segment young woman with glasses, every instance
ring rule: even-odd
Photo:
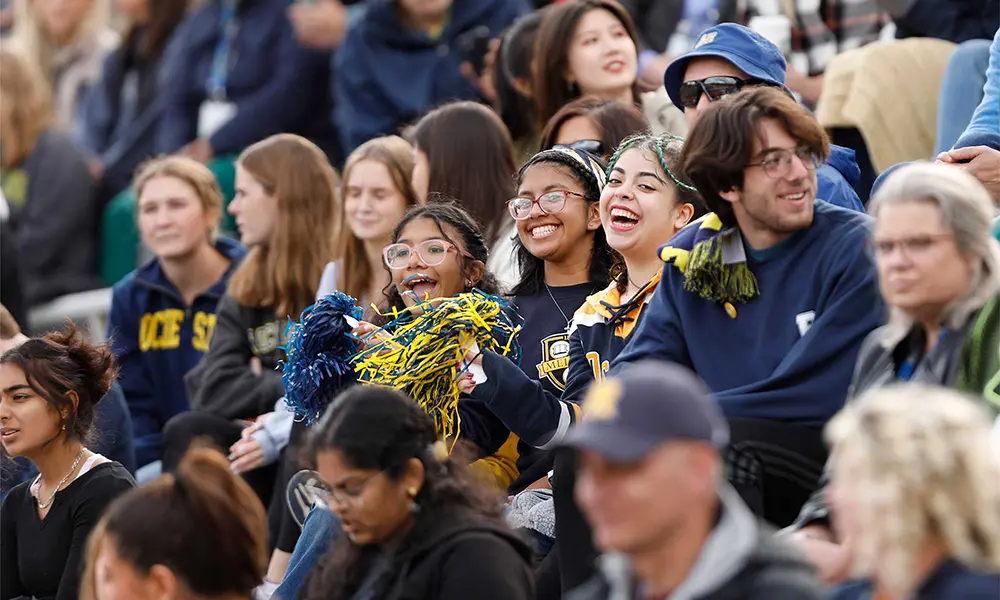
[[[393,599],[449,600],[453,599],[522,600],[534,597],[527,545],[500,523],[500,504],[472,481],[461,463],[449,455],[437,437],[432,420],[411,400],[398,392],[380,387],[356,386],[338,397],[317,426],[312,441],[312,455],[330,491],[326,501],[343,528],[339,538],[307,582],[305,598],[320,600]]]

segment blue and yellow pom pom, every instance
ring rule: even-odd
[[[475,290],[452,297],[423,303],[396,317],[385,329],[392,331],[392,343],[379,344],[359,354],[354,361],[359,382],[386,386],[406,393],[434,420],[438,433],[452,449],[461,431],[458,409],[459,393],[457,382],[467,369],[461,365],[466,351],[474,342],[483,351],[491,351],[509,358],[516,363],[520,361],[520,348],[516,341],[517,330],[505,310],[508,305],[504,299]]]
[[[287,406],[295,413],[297,418],[310,423],[319,418],[332,398],[344,388],[355,381],[355,373],[351,359],[358,351],[358,343],[351,333],[353,328],[346,318],[361,319],[363,312],[352,296],[334,291],[304,310],[299,322],[289,321],[286,331],[287,342],[284,348],[287,358],[281,365]]]

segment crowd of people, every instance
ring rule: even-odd
[[[767,599],[996,600],[1000,592],[1000,1],[764,0],[12,0],[0,3],[0,535],[0,600],[290,600]],[[289,326],[339,292],[361,307],[350,338],[369,350],[393,338],[400,314],[433,312],[443,299],[487,295],[516,325],[517,356],[477,348],[456,359],[459,433],[449,439],[407,391],[316,376],[319,419],[297,416],[287,380]],[[105,343],[70,321],[57,332],[33,329],[32,311],[55,299],[111,287]]]

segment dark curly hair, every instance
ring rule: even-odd
[[[64,330],[50,333],[42,337],[30,339],[0,356],[0,364],[15,364],[24,371],[27,384],[56,411],[61,415],[60,429],[65,428],[67,438],[87,442],[93,430],[97,405],[110,388],[118,374],[113,355],[108,343],[94,344],[87,342],[73,323],[68,321]],[[78,401],[74,404],[71,393],[77,395]]]
[[[380,470],[391,480],[397,480],[403,476],[411,459],[417,458],[424,466],[424,482],[414,499],[418,507],[414,524],[393,555],[390,565],[376,583],[374,597],[381,597],[395,579],[401,566],[410,559],[409,552],[429,527],[440,526],[435,521],[444,510],[455,509],[470,511],[495,522],[500,522],[502,506],[498,499],[472,478],[463,462],[453,455],[442,460],[435,455],[434,446],[438,439],[432,419],[407,396],[392,389],[376,386],[355,386],[339,395],[312,431],[308,446],[314,460],[318,453],[336,449],[353,468]],[[308,600],[346,600],[352,597],[366,575],[365,566],[379,550],[372,546],[358,546],[346,536],[340,536],[329,552],[314,569],[304,587]]]
[[[460,243],[472,258],[464,258],[463,267],[463,275],[468,275],[467,270],[472,261],[480,261],[485,266],[489,256],[489,250],[485,239],[479,226],[473,218],[452,199],[440,195],[433,197],[426,205],[415,207],[408,211],[392,231],[391,243],[398,242],[402,232],[409,223],[420,218],[431,219],[437,226],[443,239],[457,245],[458,241],[450,239],[444,228],[446,224],[456,230],[461,237]],[[402,311],[406,306],[395,285],[391,282],[382,292],[387,300],[387,314],[391,314],[394,308]],[[484,271],[483,278],[473,285],[484,292],[491,294],[499,294],[499,285],[493,275]],[[374,316],[373,321],[383,325],[389,318]],[[387,271],[391,273],[387,265],[383,265]]]
[[[575,159],[560,150],[544,150],[531,158],[520,169],[516,182],[519,188],[526,174],[532,167],[542,164],[557,165],[583,187],[587,206],[599,202],[601,194],[601,185],[596,176]],[[511,296],[530,295],[540,292],[544,284],[544,260],[531,254],[517,235],[515,239],[515,256],[520,272],[520,279],[511,292]],[[615,260],[616,252],[608,245],[606,235],[602,226],[594,232],[592,251],[588,266],[588,280],[598,289],[606,288],[610,281],[610,273]],[[602,170],[607,166],[597,158],[587,155]]]

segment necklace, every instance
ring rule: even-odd
[[[549,286],[547,284],[543,284],[551,300],[555,306],[566,322],[566,329],[568,332],[572,320],[568,317],[554,297]]]
[[[41,475],[39,475],[39,484],[36,492],[33,494],[39,507],[43,509],[48,508],[52,503],[56,494],[76,469],[86,450],[84,447],[77,456],[68,473],[64,476],[50,496],[47,502],[41,502],[39,498],[41,483]]]

